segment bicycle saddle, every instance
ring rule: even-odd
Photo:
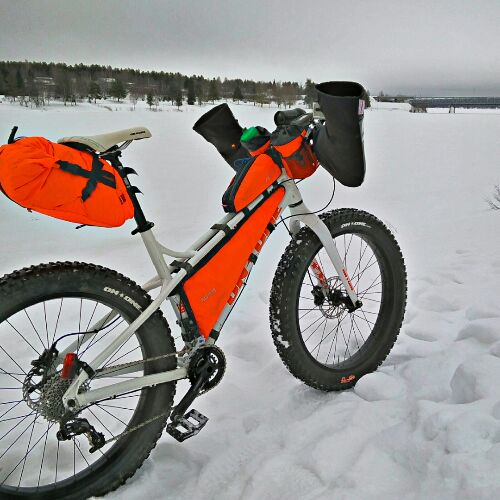
[[[89,136],[71,136],[58,139],[57,142],[61,144],[68,143],[79,143],[89,147],[101,153],[122,142],[150,138],[152,135],[150,131],[145,127],[135,127],[104,134]]]

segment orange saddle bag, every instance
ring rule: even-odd
[[[59,144],[53,143],[41,137],[27,137],[7,145],[0,147],[0,188],[9,199],[26,208],[58,219],[81,224],[105,227],[118,227],[134,216],[134,208],[122,178],[110,164],[91,152],[83,151]]]

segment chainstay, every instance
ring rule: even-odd
[[[162,359],[180,355],[184,354],[182,350],[177,352],[167,354],[136,361],[121,364],[112,366],[113,370],[112,370],[107,373],[111,374],[117,371],[134,366],[144,364],[144,363],[156,361]],[[110,368],[102,368],[95,370],[95,374],[97,375],[104,372]]]

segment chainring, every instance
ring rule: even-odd
[[[222,350],[214,345],[199,348],[193,356],[190,362],[188,372],[188,378],[192,384],[196,381],[198,374],[198,369],[208,357],[217,366],[214,372],[199,394],[204,394],[218,385],[224,375],[226,368],[226,359]]]

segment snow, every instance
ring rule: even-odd
[[[404,106],[391,103],[381,109],[367,110],[364,125],[368,178],[362,187],[353,190],[337,185],[334,207],[357,207],[375,214],[393,230],[405,257],[409,276],[408,307],[400,337],[380,370],[361,379],[352,391],[325,394],[304,386],[289,374],[276,354],[268,327],[268,299],[272,275],[289,236],[283,229],[275,231],[252,274],[249,284],[223,331],[219,343],[227,356],[228,370],[219,387],[196,401],[194,406],[211,419],[200,435],[180,445],[166,434],[136,476],[108,499],[166,498],[247,499],[369,499],[388,498],[491,499],[500,497],[500,306],[499,213],[489,210],[485,202],[500,179],[500,117],[499,113],[410,114]],[[155,232],[168,247],[183,248],[221,216],[220,199],[232,173],[214,150],[190,129],[207,107],[162,107],[160,112],[149,112],[141,102],[132,113],[129,104],[62,106],[52,104],[44,110],[29,110],[4,102],[0,104],[0,136],[7,138],[11,125],[19,125],[21,135],[43,135],[51,139],[74,134],[95,134],[138,125],[150,127],[154,138],[135,143],[124,153],[125,162],[140,173],[135,182],[144,191],[144,212],[156,223]],[[133,223],[117,230],[75,229],[73,225],[26,212],[2,197],[0,201],[2,245],[0,273],[49,260],[84,260],[111,267],[142,283],[155,273],[138,238],[129,236]],[[331,180],[323,170],[300,185],[307,204],[316,210],[330,198]],[[231,106],[241,124],[271,126],[274,109],[242,104]],[[175,325],[172,314],[166,309],[172,329]]]

